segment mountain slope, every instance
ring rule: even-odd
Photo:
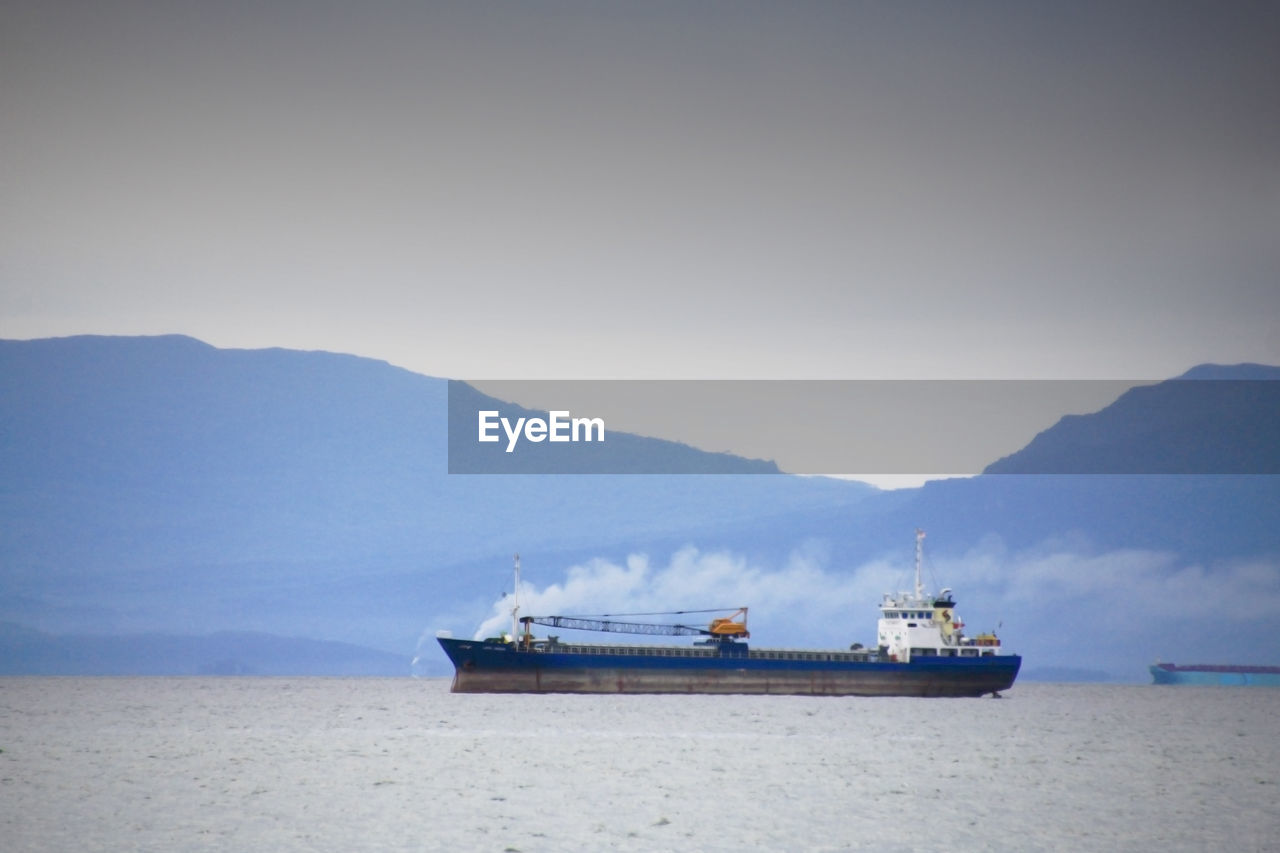
[[[1252,364],[1231,366],[1203,365],[1177,379],[1133,388],[1096,414],[1064,416],[1057,424],[1036,436],[1026,447],[987,466],[985,474],[1280,474],[1280,368]]]

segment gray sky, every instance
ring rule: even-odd
[[[1280,361],[1280,4],[1270,2],[932,3],[775,2],[153,3],[0,2],[0,337],[183,332],[220,346],[321,348],[377,357],[429,374],[460,377],[833,378],[1162,378],[1201,362]]]

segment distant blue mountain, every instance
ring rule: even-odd
[[[1247,364],[1230,367],[1204,364],[1177,379],[1133,388],[1103,410],[1089,415],[1067,415],[1023,448],[987,466],[985,474],[1280,474],[1280,368]]]
[[[1212,574],[1242,562],[1273,590],[1280,495],[1277,476],[1060,476],[1016,474],[1087,452],[1159,459],[1165,442],[1179,454],[1218,454],[1236,439],[1247,452],[1233,457],[1244,470],[1266,470],[1276,457],[1276,417],[1254,399],[1225,396],[1208,416],[1162,385],[1136,389],[1097,414],[1066,419],[991,468],[992,474],[890,493],[846,481],[775,474],[450,476],[446,472],[447,383],[367,359],[321,352],[223,350],[178,336],[0,341],[0,619],[22,627],[0,634],[0,658],[27,671],[107,671],[83,650],[115,643],[110,671],[143,671],[143,659],[154,655],[223,671],[271,671],[279,636],[358,645],[402,662],[434,628],[472,631],[508,585],[511,553],[522,552],[529,578],[541,585],[563,581],[563,569],[598,556],[619,562],[638,551],[662,560],[684,545],[739,554],[753,565],[779,566],[810,543],[819,543],[833,573],[908,553],[913,528],[928,528],[931,553],[943,560],[994,547],[1009,564],[959,594],[974,602],[1012,590],[1023,556],[1065,543],[1084,556],[1139,551],[1171,554],[1166,571]],[[1051,602],[1028,601],[1023,613],[1005,617],[1041,666],[1100,671],[1178,650],[1168,618],[1152,625],[1152,648],[1112,649],[1099,633],[1076,631],[1070,652],[1050,638]],[[1261,625],[1247,624],[1222,646],[1280,660],[1280,648]],[[1231,382],[1274,377],[1276,368],[1204,366],[1183,377]],[[683,445],[635,437],[633,461],[700,453]],[[774,471],[770,464],[706,453],[708,471]],[[237,651],[208,644],[231,635],[248,638]],[[78,649],[79,658],[53,665],[55,648]],[[874,600],[851,620],[874,623]],[[799,635],[770,637],[771,644],[806,644]]]

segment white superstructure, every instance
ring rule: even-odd
[[[924,530],[916,529],[915,584],[913,592],[901,592],[896,595],[886,594],[879,606],[881,613],[878,623],[877,642],[881,654],[900,662],[927,656],[964,657],[994,656],[1000,652],[1000,641],[993,632],[970,638],[963,633],[964,624],[956,612],[951,589],[943,588],[937,596],[925,594],[921,577]]]

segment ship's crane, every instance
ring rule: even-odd
[[[742,607],[728,617],[714,618],[706,628],[680,624],[618,621],[606,616],[596,617],[568,616],[520,617],[525,637],[529,636],[532,623],[552,627],[594,631],[673,636],[705,636],[724,641],[749,637],[746,623],[748,607]],[[666,614],[623,614],[628,615],[677,615],[694,612],[723,612],[719,611],[677,611]]]

